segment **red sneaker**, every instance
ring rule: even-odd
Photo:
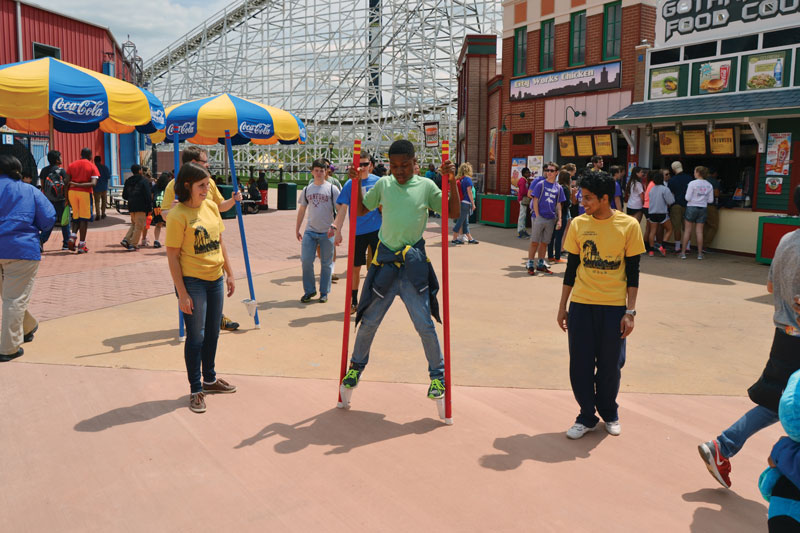
[[[553,271],[548,268],[547,266],[543,265],[536,267],[536,272],[540,272],[546,274],[553,274]]]
[[[704,461],[709,472],[716,480],[726,488],[730,488],[732,484],[730,480],[731,465],[729,459],[722,455],[716,440],[712,440],[701,444],[697,447],[701,457]]]

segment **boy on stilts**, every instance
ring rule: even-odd
[[[379,233],[378,250],[370,266],[359,303],[355,323],[363,321],[358,330],[351,358],[350,368],[342,382],[343,387],[350,389],[356,387],[367,363],[372,342],[379,326],[396,296],[402,299],[422,341],[431,381],[427,397],[436,400],[444,397],[444,360],[432,316],[440,322],[436,297],[439,285],[425,251],[425,241],[421,238],[427,224],[429,209],[441,214],[442,206],[442,192],[433,181],[413,174],[416,161],[413,143],[400,139],[389,147],[390,175],[381,178],[365,196],[361,186],[357,187],[358,197],[357,207],[359,217],[381,205],[383,220]],[[448,200],[449,217],[457,219],[460,212],[460,201],[456,188],[454,163],[447,161],[441,167],[442,174],[449,176],[451,190]],[[356,184],[367,177],[367,168],[350,168],[350,179]]]

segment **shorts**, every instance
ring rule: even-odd
[[[530,241],[538,243],[550,243],[556,224],[556,220],[546,218],[538,217],[533,219],[531,231]]]
[[[704,224],[707,219],[707,207],[689,206],[685,209],[684,218],[685,220],[691,223],[695,223]]]
[[[644,208],[638,209],[627,207],[626,210],[627,214],[631,216],[633,216],[639,213],[644,211]]]
[[[166,222],[160,213],[159,215],[154,215],[151,221],[151,226],[155,226],[159,224],[165,224]]]
[[[369,262],[377,249],[379,241],[378,235],[379,231],[376,231],[360,235],[356,235],[355,239],[354,262],[354,266],[364,266]],[[368,252],[370,257],[367,256]]]
[[[647,218],[651,223],[662,224],[669,220],[668,214],[664,213],[657,213],[659,214],[652,213],[648,213]]]
[[[68,192],[69,203],[72,209],[72,220],[84,220],[91,221],[93,218],[93,200],[91,192],[71,189]]]

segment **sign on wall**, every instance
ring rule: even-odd
[[[575,149],[574,140],[573,136],[569,135],[563,135],[558,137],[559,146],[559,150],[560,156],[565,158],[570,157],[575,157]]]
[[[790,72],[783,73],[786,65],[786,51],[775,52],[751,55],[747,57],[746,64],[745,90],[757,90],[783,87],[789,84],[785,77],[792,76]]]
[[[489,164],[495,164],[496,160],[497,148],[497,127],[490,128],[489,135],[488,160]]]
[[[424,128],[425,136],[425,147],[439,147],[439,122],[427,122],[423,124]]]
[[[717,128],[710,135],[710,150],[712,155],[732,155],[735,153],[734,138],[734,133],[733,128]]]
[[[677,97],[678,93],[680,76],[680,66],[672,66],[670,67],[656,68],[650,70],[650,94],[649,96],[651,100],[666,98]]]
[[[594,153],[592,143],[592,135],[576,135],[575,138],[577,148],[577,152],[578,156],[585,157],[589,157],[595,154]]]
[[[520,177],[522,177],[522,169],[526,167],[527,159],[523,157],[524,158],[512,158],[511,163],[511,183],[516,185]]]
[[[683,132],[684,152],[685,155],[706,155],[706,143],[705,130],[686,130]]]
[[[680,155],[680,139],[678,135],[672,131],[662,131],[658,133],[659,144],[659,148],[661,155]]]
[[[767,176],[789,176],[791,153],[791,133],[769,133],[768,138],[765,169]]]
[[[613,151],[612,138],[611,134],[595,134],[594,137],[594,142],[596,153],[596,155],[605,156],[614,156]]]
[[[543,156],[527,156],[527,165],[531,172],[532,176],[543,176]]]
[[[704,63],[700,66],[699,75],[699,94],[713,94],[727,91],[730,83],[731,65],[731,60],[719,61]]]
[[[510,86],[510,101],[516,101],[548,96],[553,96],[592,91],[619,88],[621,84],[621,62],[615,62],[570,70],[512,80]]]
[[[658,0],[657,9],[655,47],[659,48],[720,39],[789,27],[797,25],[797,16],[800,12],[800,3],[793,0],[705,0]]]

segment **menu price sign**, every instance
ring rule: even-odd
[[[678,96],[678,92],[680,76],[680,70],[679,66],[674,66],[662,68],[651,69],[650,74],[650,100],[674,97]]]
[[[710,150],[712,155],[732,155],[735,153],[734,138],[734,133],[732,128],[717,128],[710,135]]]
[[[658,133],[659,147],[661,155],[680,155],[680,137],[672,131],[662,131]]]
[[[594,155],[592,143],[592,135],[575,135],[578,156],[590,156]]]
[[[574,140],[573,136],[568,135],[558,137],[560,157],[575,157],[575,149]]]
[[[683,135],[684,149],[684,153],[687,155],[706,155],[706,145],[705,130],[685,130]]]
[[[752,55],[747,58],[747,65],[745,90],[755,90],[777,88],[787,86],[783,82],[784,76],[791,76],[790,72],[784,73],[786,62],[786,52],[774,52],[770,53]]]
[[[610,134],[598,134],[594,136],[594,140],[596,151],[596,155],[605,156],[613,156],[613,152],[612,139]]]
[[[769,133],[768,138],[765,169],[767,176],[789,176],[791,155],[791,133]]]

